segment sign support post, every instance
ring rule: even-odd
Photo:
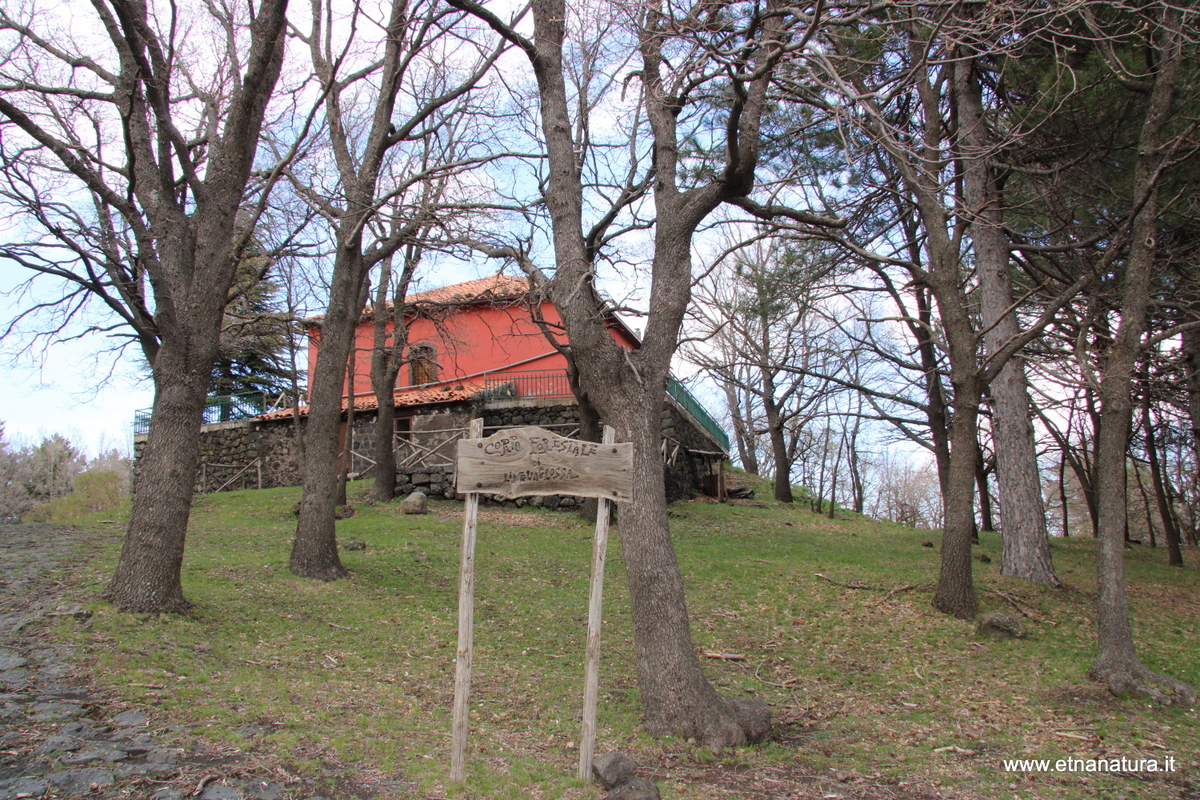
[[[452,729],[452,743],[450,780],[454,782],[465,782],[465,759],[469,722],[469,698],[472,675],[473,647],[474,561],[476,538],[479,492],[467,492],[465,499],[465,508],[460,569],[458,632]],[[482,438],[483,428],[483,418],[471,419],[468,434],[470,438]]]
[[[562,494],[598,498],[598,505],[590,580],[588,626],[585,662],[585,687],[578,777],[589,780],[594,758],[602,618],[602,598],[611,502],[630,500],[632,493],[632,443],[615,444],[615,429],[605,425],[602,443],[568,439],[536,426],[504,430],[484,439],[481,418],[470,422],[469,437],[457,443],[456,490],[466,496],[460,571],[458,635],[451,745],[450,781],[465,782],[465,762],[469,724],[469,698],[472,674],[473,644],[474,564],[479,494],[502,494],[508,497]]]
[[[584,699],[578,777],[585,782],[591,778],[596,735],[596,719],[598,700],[598,684],[602,620],[602,601],[605,565],[610,515],[610,501],[603,497],[598,499],[589,595],[588,630],[586,644]],[[615,442],[615,429],[605,425],[602,444],[610,445]]]

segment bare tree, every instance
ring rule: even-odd
[[[939,481],[934,466],[927,462],[922,464],[907,456],[898,457],[886,455],[873,466],[875,490],[865,510],[873,516],[886,519],[913,527],[937,529],[942,525]]]
[[[761,423],[739,434],[767,435],[774,474],[774,499],[792,503],[791,479],[797,439],[806,422],[817,416],[827,395],[834,389],[829,380],[814,376],[839,372],[832,334],[836,327],[822,292],[830,292],[828,277],[836,269],[835,253],[809,245],[789,246],[781,240],[752,242],[725,260],[731,265],[719,267],[696,289],[697,301],[692,336],[699,340],[686,347],[689,360],[711,373],[729,396],[753,397],[753,406],[761,410]]]
[[[1178,680],[1149,671],[1137,658],[1130,622],[1124,567],[1126,515],[1126,449],[1129,443],[1133,403],[1131,389],[1143,341],[1158,246],[1156,232],[1160,210],[1159,182],[1181,142],[1168,135],[1177,85],[1197,19],[1195,8],[1186,10],[1164,4],[1135,15],[1129,23],[1138,25],[1133,36],[1140,47],[1150,48],[1156,57],[1143,71],[1126,67],[1115,50],[1103,53],[1123,79],[1137,82],[1147,98],[1131,186],[1133,214],[1119,302],[1120,317],[1096,374],[1101,407],[1097,449],[1098,521],[1098,648],[1089,673],[1095,679],[1105,682],[1114,693],[1136,692],[1171,703],[1188,704],[1195,702],[1195,690]]]
[[[77,476],[87,467],[87,459],[69,440],[57,434],[45,438],[36,446],[17,446],[4,440],[4,424],[0,422],[0,523],[7,524],[18,522],[37,504],[48,502],[71,493]]]
[[[534,0],[532,37],[476,0],[449,0],[488,23],[527,56],[536,82],[546,166],[543,198],[550,221],[555,267],[552,275],[533,269],[536,283],[546,291],[563,317],[582,385],[606,422],[634,446],[634,498],[620,509],[622,548],[630,589],[639,683],[648,730],[689,735],[716,746],[758,741],[767,734],[768,710],[759,703],[721,698],[704,676],[692,643],[681,574],[670,542],[660,453],[661,410],[670,364],[690,297],[692,238],[701,222],[722,203],[736,203],[768,217],[776,211],[750,200],[759,155],[761,126],[776,65],[813,30],[813,9],[768,3],[754,10],[654,2],[622,8],[628,26],[611,31],[604,45],[637,61],[622,77],[625,93],[634,93],[650,133],[644,149],[635,137],[626,145],[635,160],[608,173],[607,191],[586,196],[581,166],[594,163],[593,124],[578,112],[592,109],[587,95],[570,94],[569,75],[568,33],[578,29],[578,14],[596,10],[569,7],[561,0]],[[607,327],[607,309],[596,282],[596,268],[614,234],[613,221],[649,185],[654,210],[648,311],[641,348],[630,353],[615,343]],[[720,146],[700,157],[712,159],[704,168],[691,169],[683,138],[701,124]],[[724,99],[719,103],[706,103],[710,88]],[[791,212],[811,223],[815,215]]]
[[[338,484],[337,461],[344,374],[365,302],[366,280],[373,266],[392,256],[421,228],[436,219],[437,208],[421,205],[423,180],[433,175],[461,172],[476,163],[467,158],[453,164],[440,163],[403,175],[396,165],[405,144],[436,136],[450,116],[467,113],[470,95],[504,49],[471,42],[469,33],[455,31],[462,14],[430,2],[411,3],[395,0],[383,8],[387,18],[369,22],[367,7],[356,3],[347,15],[330,0],[314,3],[310,30],[295,34],[309,47],[314,71],[321,84],[330,156],[339,186],[335,195],[321,192],[322,180],[296,177],[297,192],[318,210],[332,228],[335,247],[328,305],[320,326],[320,343],[312,376],[302,498],[290,565],[293,574],[330,581],[346,575],[338,554],[333,521]],[[360,63],[358,48],[382,45],[381,57]],[[367,44],[361,38],[376,25],[383,33],[383,42]],[[392,216],[384,225],[375,224],[385,211]]]
[[[67,303],[91,297],[130,330],[152,370],[156,396],[126,536],[108,595],[121,610],[154,613],[187,610],[179,576],[199,451],[199,429],[227,296],[269,182],[257,188],[258,198],[247,198],[259,135],[283,60],[286,0],[263,0],[234,7],[210,4],[177,6],[110,0],[91,4],[96,34],[80,38],[36,15],[18,18],[0,10],[6,57],[0,68],[0,135],[8,202],[16,203],[35,239],[7,246],[5,255],[37,273],[64,282]]]

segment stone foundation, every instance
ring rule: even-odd
[[[293,420],[265,422],[239,420],[207,425],[202,428],[200,447],[201,467],[196,480],[195,491],[202,494],[220,491],[300,485],[301,476],[298,449],[295,442],[295,429]],[[146,436],[135,437],[134,448],[135,480],[136,485],[136,466],[144,449]]]
[[[454,442],[473,416],[483,417],[486,436],[501,428],[536,425],[564,435],[574,435],[579,422],[578,407],[559,398],[498,400],[457,404],[409,416],[409,440],[436,454],[423,464],[397,466],[397,493],[400,497],[417,490],[432,498],[454,499]],[[205,425],[201,433],[201,468],[196,485],[197,493],[300,485],[301,475],[293,419],[263,421],[251,419]],[[669,398],[663,409],[663,430],[668,500],[682,499],[701,491],[703,477],[719,457],[719,446]],[[351,473],[370,479],[374,465],[371,460],[377,435],[375,411],[356,412],[353,432]],[[486,498],[514,508],[527,506],[571,510],[578,508],[578,498],[557,496],[508,499],[498,496]],[[144,447],[145,436],[138,436],[134,443],[135,464]],[[400,447],[400,461],[414,451]]]

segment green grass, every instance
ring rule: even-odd
[[[941,616],[928,606],[938,566],[937,535],[846,515],[835,521],[767,500],[724,504],[678,503],[672,509],[673,536],[685,575],[695,642],[713,682],[727,695],[760,697],[772,706],[777,739],[768,745],[717,752],[641,733],[627,600],[617,537],[612,540],[606,588],[598,750],[629,751],[670,798],[837,796],[1082,798],[1189,798],[1200,780],[1200,735],[1192,709],[1153,709],[1134,699],[1115,699],[1084,675],[1094,649],[1094,553],[1091,541],[1054,541],[1055,566],[1071,588],[1048,591],[999,576],[999,537],[986,534],[977,552],[993,560],[974,564],[983,608],[1023,609],[1032,619],[1028,639],[1003,643],[978,639],[971,625]],[[352,578],[327,585],[295,578],[286,569],[297,489],[232,492],[197,499],[189,536],[183,588],[196,609],[189,618],[125,616],[98,602],[89,628],[56,627],[90,646],[99,681],[131,704],[156,706],[167,718],[227,747],[247,750],[293,774],[322,778],[332,769],[412,782],[418,788],[392,797],[519,798],[599,798],[602,792],[575,779],[592,528],[572,515],[531,509],[481,511],[477,556],[476,649],[467,786],[446,786],[462,505],[434,502],[427,516],[405,516],[389,505],[366,508],[338,524],[339,536],[364,541],[367,550],[342,553]],[[1200,660],[1195,657],[1197,588],[1194,549],[1184,570],[1167,568],[1165,552],[1137,547],[1127,552],[1135,628],[1145,664],[1200,686]],[[1095,756],[1176,759],[1181,771],[1168,775],[1012,774],[1002,768],[1005,759]],[[119,525],[108,525],[104,545],[76,577],[80,594],[101,589],[114,564]],[[711,659],[703,653],[742,654],[743,660]],[[834,581],[879,588],[853,590]]]

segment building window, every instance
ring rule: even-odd
[[[438,382],[438,366],[436,360],[436,347],[431,344],[418,344],[410,347],[409,355],[410,365],[410,385],[415,386]]]

